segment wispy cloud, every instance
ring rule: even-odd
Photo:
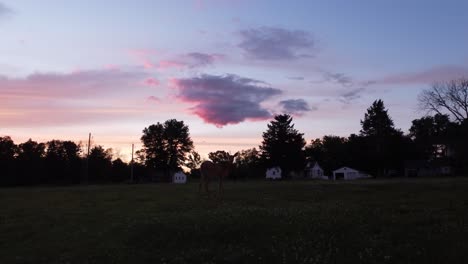
[[[291,80],[295,80],[300,81],[305,80],[305,78],[301,76],[293,76],[289,77],[286,77]]]
[[[355,100],[360,98],[365,91],[366,89],[362,87],[361,88],[357,88],[350,91],[347,91],[343,93],[339,96],[339,101],[341,101],[343,103],[348,104]]]
[[[191,52],[172,56],[164,55],[154,50],[131,50],[130,53],[145,69],[166,70],[171,69],[191,69],[200,67],[204,67],[212,65],[216,62],[221,60],[225,58],[225,55],[216,53]]]
[[[138,88],[147,76],[144,72],[129,70],[112,70],[102,69],[64,73],[37,73],[21,78],[10,78],[6,76],[0,76],[0,123],[18,127],[31,126],[73,124],[84,122],[103,121],[119,119],[127,117],[135,117],[142,114],[138,107],[137,97],[142,96],[139,100],[144,101],[143,93],[136,93],[134,88]],[[122,100],[122,95],[126,96],[127,100]]]
[[[127,71],[123,70],[113,70],[104,69],[100,70],[94,70],[78,71],[70,73],[38,73],[32,74],[23,78],[10,78],[0,75],[0,83],[1,99],[10,96],[28,96],[32,98],[84,98],[93,97],[97,94],[102,94],[120,92],[127,90],[131,87],[136,87],[146,76],[145,72],[131,70]]]
[[[341,85],[347,87],[352,86],[354,83],[353,79],[349,76],[345,75],[344,73],[326,72],[325,71],[324,76],[325,80],[328,81],[340,84]]]
[[[262,107],[261,103],[274,96],[283,93],[278,89],[266,86],[264,82],[231,74],[222,76],[204,74],[198,77],[183,79],[174,79],[173,82],[178,90],[177,97],[184,102],[196,104],[191,109],[192,113],[200,117],[206,122],[220,127],[229,124],[236,124],[248,120],[261,120],[270,118],[271,114],[268,110]]]
[[[293,60],[306,57],[312,57],[311,53],[315,47],[315,43],[310,33],[302,30],[292,30],[274,27],[259,27],[238,31],[242,41],[238,45],[244,52],[245,56],[250,59],[267,60]]]
[[[192,52],[190,53],[182,54],[168,60],[163,60],[159,62],[159,69],[180,68],[178,69],[186,68],[190,68],[190,69],[209,66],[213,64],[217,61],[224,59],[225,57],[224,55],[215,53],[211,54],[198,52]]]
[[[146,86],[155,87],[153,86],[158,86],[160,85],[160,81],[158,79],[151,77],[146,79],[145,79],[143,83]]]
[[[157,103],[161,102],[161,99],[155,96],[149,96],[147,99],[148,102]]]
[[[191,52],[193,53],[188,53],[182,56],[183,60],[184,58],[188,66],[192,68],[196,67],[207,66],[212,64],[217,61],[223,59],[225,56],[221,54],[217,54],[215,53],[211,54],[196,52]]]
[[[468,66],[452,65],[444,65],[430,68],[425,70],[407,73],[391,75],[374,81],[378,84],[430,84],[434,82],[441,81],[445,81],[450,80],[457,79],[468,76]]]
[[[0,18],[1,18],[10,14],[13,12],[12,9],[11,9],[7,6],[1,2],[0,3]]]
[[[307,102],[305,100],[301,99],[287,99],[289,100],[284,100],[279,102],[280,107],[282,107],[283,111],[290,114],[299,116],[306,112],[313,110],[316,110],[316,108],[311,108]]]
[[[364,81],[358,80],[344,73],[339,72],[327,71],[323,71],[324,82],[329,83],[333,83],[339,85],[340,88],[336,91],[336,97],[338,101],[345,104],[349,104],[358,99],[362,97],[362,96],[367,90],[368,86],[375,84],[375,81]]]

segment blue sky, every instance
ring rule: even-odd
[[[279,1],[214,0],[158,1],[66,1],[0,0],[0,92],[0,135],[10,135],[19,142],[27,139],[46,140],[56,138],[85,140],[87,132],[93,132],[95,143],[119,150],[126,156],[131,142],[138,143],[144,126],[171,118],[183,119],[189,125],[198,150],[203,153],[220,149],[236,150],[258,145],[268,122],[273,114],[287,112],[294,114],[296,126],[308,140],[328,134],[345,136],[358,132],[366,108],[376,99],[383,99],[397,127],[407,131],[413,119],[424,115],[417,108],[417,94],[435,81],[443,81],[468,75],[468,17],[464,13],[468,6],[466,1]]]

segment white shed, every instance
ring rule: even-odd
[[[313,165],[309,162],[306,167],[306,175],[308,178],[317,179],[328,179],[328,177],[324,175],[324,171],[319,165],[317,162],[312,166]]]
[[[273,179],[273,180],[277,179],[281,179],[282,177],[282,172],[280,167],[275,167],[267,169],[266,174],[266,179]]]
[[[173,183],[180,184],[185,184],[187,181],[187,176],[181,171],[177,172],[173,175]]]
[[[357,170],[347,167],[343,167],[333,171],[333,180],[338,180],[342,179],[345,180],[349,180],[365,178],[369,178],[370,176]]]

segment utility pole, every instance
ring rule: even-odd
[[[87,150],[86,168],[85,177],[85,184],[88,184],[89,170],[89,161],[90,151],[91,137],[91,133],[89,133],[88,143]]]
[[[132,142],[132,148],[131,163],[131,176],[130,183],[133,183],[134,181],[134,145]]]

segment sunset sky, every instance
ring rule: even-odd
[[[196,149],[205,156],[209,151],[222,150],[234,151],[259,146],[263,132],[274,114],[289,113],[293,115],[296,128],[305,134],[306,141],[329,134],[344,136],[358,132],[365,111],[375,99],[383,99],[396,126],[406,132],[414,119],[425,115],[417,107],[417,95],[435,81],[449,80],[468,75],[468,1],[366,0],[351,1],[317,0],[170,0],[91,0],[73,1],[51,0],[0,0],[0,136],[10,135],[18,144],[30,138],[37,141],[56,139],[86,140],[89,132],[93,133],[93,142],[113,149],[127,161],[132,142],[141,147],[140,139],[143,129],[152,124],[174,118],[188,123]]]

